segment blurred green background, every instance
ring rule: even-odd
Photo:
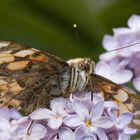
[[[140,14],[140,0],[68,0],[20,0],[0,0],[0,40],[12,41],[31,46],[54,54],[65,59],[69,59],[75,57],[82,57],[84,56],[93,58],[95,54],[97,55],[103,53],[102,43],[102,39],[105,34],[112,34],[112,28],[115,27],[127,26],[127,19],[133,14]],[[73,27],[74,22],[78,25],[78,31],[80,39],[80,43],[77,39]]]
[[[0,0],[0,40],[12,41],[27,45],[56,55],[67,60],[74,57],[93,57],[99,55],[104,51],[102,47],[102,39],[105,34],[112,34],[112,28],[117,27],[127,26],[127,21],[130,16],[134,14],[140,15],[140,0],[68,0],[7,0]],[[80,39],[80,42],[77,40],[73,25],[75,22],[78,26],[78,31]],[[97,62],[98,57],[95,58]]]

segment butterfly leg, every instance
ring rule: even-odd
[[[85,75],[87,74],[84,75],[85,79],[84,84],[81,90],[83,91],[86,87],[90,79],[90,74]]]
[[[89,84],[91,91],[92,89],[92,82],[90,76],[89,78]],[[91,93],[91,101],[93,101],[93,93]]]
[[[79,74],[77,67],[73,67],[75,68],[72,68],[71,73],[71,78],[70,87],[70,91],[73,92],[76,88],[76,87],[78,80],[78,72]]]
[[[30,131],[32,126],[34,122],[34,120],[32,120],[29,124],[27,131],[27,135],[30,135],[32,133]]]

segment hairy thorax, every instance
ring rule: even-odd
[[[69,84],[70,88],[71,93],[72,92],[76,91],[80,91],[84,90],[89,81],[90,77],[90,75],[94,70],[95,65],[94,61],[93,61],[89,58],[74,58],[76,59],[72,59],[68,61],[67,61],[69,65],[71,68],[71,73],[70,86]]]

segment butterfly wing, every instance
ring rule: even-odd
[[[91,74],[89,84],[88,83],[87,88],[90,92],[91,91],[95,93],[99,93],[102,94],[105,100],[111,100],[117,103],[120,108],[119,111],[119,115],[122,112],[129,111],[134,112],[138,110],[140,110],[140,97],[131,92],[119,85],[101,76],[95,74]]]
[[[52,96],[60,96],[56,94],[61,92],[60,91],[60,84],[61,80],[60,76],[62,72],[68,71],[68,64],[63,60],[59,58],[48,53],[45,53],[26,46],[15,43],[9,42],[2,42],[1,40],[0,45],[0,104],[1,108],[6,106],[11,107],[11,106],[19,109],[21,108],[25,110],[26,112],[30,112],[34,110],[36,108],[41,107],[47,104]]]

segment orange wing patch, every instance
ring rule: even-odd
[[[8,87],[5,85],[9,83],[8,82],[2,79],[0,81],[0,92],[4,92],[4,91],[8,90]]]
[[[7,69],[12,70],[18,70],[22,69],[26,67],[30,61],[14,61],[16,62],[12,62],[7,65]]]
[[[114,97],[117,101],[122,102],[124,102],[128,100],[129,97],[126,91],[121,89],[119,89],[116,91],[113,90],[114,86],[114,85],[111,84],[113,83],[108,84],[110,83],[102,82],[104,83],[100,83],[100,87],[104,90],[102,91],[105,91],[105,94],[112,94],[113,92],[113,99]]]
[[[11,62],[15,60],[15,58],[12,54],[6,53],[0,53],[0,64]]]
[[[15,95],[20,91],[22,91],[24,89],[20,87],[16,81],[10,83],[8,89],[9,87],[9,92],[11,92]]]
[[[37,53],[39,52],[35,53],[31,55],[30,54],[28,58],[34,61],[47,62],[48,62],[49,58],[45,55],[41,53]]]

